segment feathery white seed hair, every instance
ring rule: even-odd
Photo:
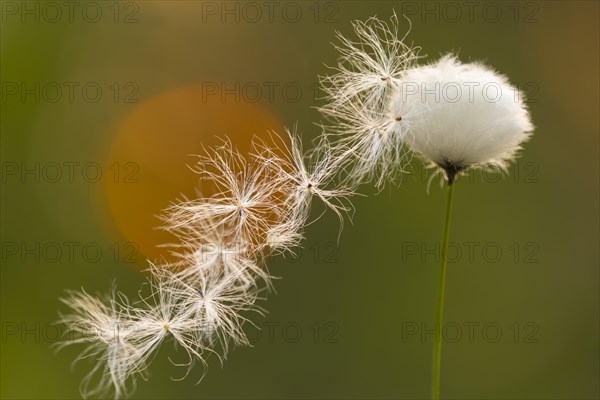
[[[132,341],[146,361],[153,356],[164,340],[172,337],[177,345],[184,350],[187,356],[187,362],[179,365],[187,366],[187,374],[197,361],[201,362],[206,370],[206,363],[203,357],[203,353],[210,350],[202,344],[201,337],[205,333],[201,321],[193,317],[191,310],[187,307],[189,298],[185,293],[178,289],[183,285],[170,270],[149,263],[152,274],[147,283],[150,293],[144,294],[140,290],[140,302],[143,307],[135,309],[137,330],[132,334]]]
[[[285,149],[289,157],[290,172],[286,174],[286,180],[290,186],[287,200],[288,206],[304,224],[307,220],[310,213],[312,200],[316,197],[328,208],[334,212],[339,218],[341,228],[343,225],[343,214],[354,210],[348,198],[355,194],[353,190],[342,185],[335,185],[335,178],[343,164],[343,160],[339,158],[329,144],[325,135],[321,136],[314,149],[308,153],[304,153],[300,137],[295,130],[286,130],[290,140],[290,147]]]
[[[281,188],[279,184],[281,172],[280,160],[272,154],[270,158],[260,158],[263,162],[252,159],[248,162],[232,145],[230,141],[226,141],[223,145],[215,149],[205,149],[204,154],[200,155],[196,171],[203,178],[213,183],[218,193],[208,198],[202,197],[194,200],[177,203],[170,207],[166,218],[169,228],[173,230],[199,223],[207,227],[209,223],[216,222],[214,229],[225,229],[233,234],[233,241],[258,245],[264,242],[265,233],[274,219],[278,219],[281,208],[279,201]],[[261,154],[255,145],[256,154]]]
[[[298,247],[304,238],[303,231],[304,225],[302,220],[296,217],[295,213],[289,211],[288,216],[283,218],[282,222],[271,227],[267,233],[265,245],[266,245],[272,255],[276,255],[288,253],[294,255],[295,255],[294,248]]]
[[[355,187],[362,183],[373,182],[378,188],[382,188],[385,183],[394,179],[396,172],[401,171],[403,164],[408,163],[410,155],[404,147],[404,137],[406,133],[406,125],[401,123],[400,118],[396,115],[388,104],[388,109],[381,111],[377,111],[369,107],[363,102],[361,97],[355,97],[336,108],[335,119],[330,118],[334,123],[327,127],[328,135],[333,136],[332,145],[337,158],[343,161],[344,168],[347,172],[345,180],[351,187]]]
[[[93,296],[84,291],[68,291],[66,297],[59,299],[71,309],[70,314],[61,314],[60,322],[68,327],[67,339],[57,344],[58,350],[73,344],[82,344],[86,345],[73,364],[84,359],[89,359],[94,365],[91,371],[86,374],[80,385],[80,391],[83,397],[101,397],[109,395],[113,391],[110,397],[118,398],[129,395],[135,388],[137,375],[144,377],[146,367],[145,358],[137,346],[133,343],[132,338],[137,329],[136,319],[126,297],[113,286],[112,294],[104,297]]]
[[[177,258],[176,262],[167,265],[176,272],[177,278],[189,283],[198,284],[203,271],[219,270],[234,276],[239,280],[239,284],[248,287],[256,285],[259,278],[269,287],[271,287],[271,278],[266,267],[257,261],[257,254],[264,246],[252,246],[248,241],[234,241],[235,236],[217,222],[207,221],[199,221],[193,224],[183,227],[174,232],[180,240],[180,243],[163,246],[171,248],[171,254]],[[267,233],[266,243],[269,239],[269,231]]]
[[[445,170],[451,181],[455,174],[471,167],[487,164],[491,164],[504,168],[532,133],[533,127],[523,94],[509,83],[506,77],[479,63],[462,64],[454,55],[446,55],[436,62],[429,65],[407,71],[394,97],[393,108],[395,114],[401,117],[409,133],[404,138],[406,144],[411,150]]]
[[[390,24],[373,16],[365,22],[355,21],[353,25],[357,38],[356,42],[337,33],[341,44],[335,48],[340,52],[341,58],[338,67],[334,69],[333,75],[321,78],[321,83],[327,103],[319,108],[327,121],[323,126],[328,135],[333,136],[332,145],[338,158],[343,160],[343,168],[347,173],[345,182],[354,187],[362,183],[374,181],[379,189],[388,181],[393,179],[396,172],[401,169],[407,155],[403,145],[403,125],[400,125],[391,108],[391,99],[402,79],[405,71],[414,67],[419,57],[420,48],[409,46],[403,42],[407,36],[399,37],[399,23],[395,12],[390,19]]]
[[[263,310],[255,304],[258,299],[258,289],[239,285],[239,282],[235,275],[228,274],[221,270],[202,270],[199,279],[199,283],[195,284],[181,281],[181,285],[173,286],[173,290],[178,291],[180,295],[186,298],[185,307],[191,314],[193,319],[203,324],[200,339],[212,348],[222,362],[227,356],[229,345],[251,345],[243,329],[245,323],[254,324],[243,313],[255,312],[263,316]],[[217,344],[221,346],[222,354],[220,354],[214,349]]]
[[[403,71],[411,67],[419,57],[418,53],[421,48],[409,46],[403,42],[408,32],[400,39],[399,34],[399,22],[397,16],[394,12],[388,23],[373,16],[365,21],[356,20],[351,23],[356,35],[356,40],[347,38],[339,32],[335,32],[340,44],[334,46],[340,54],[340,59],[337,67],[332,67],[334,74],[327,76],[321,77],[321,83],[325,96],[334,107],[344,103],[356,96],[362,96],[367,106],[379,109],[386,102],[391,85],[400,78]]]
[[[211,196],[174,204],[168,211],[166,229],[174,233],[182,243],[168,246],[178,261],[161,265],[150,264],[149,294],[140,292],[140,300],[134,308],[122,294],[113,291],[113,296],[104,301],[83,292],[73,292],[62,301],[74,310],[62,319],[78,337],[58,346],[86,342],[88,346],[79,357],[97,357],[95,366],[82,383],[82,393],[93,396],[107,394],[112,387],[115,397],[129,394],[138,375],[145,379],[146,368],[165,339],[172,339],[187,355],[187,361],[178,365],[187,367],[184,379],[198,361],[204,367],[202,377],[206,372],[206,354],[215,354],[222,363],[231,345],[251,345],[243,329],[246,323],[252,324],[247,315],[250,311],[262,315],[265,311],[255,304],[264,288],[258,284],[262,279],[270,289],[270,276],[264,262],[267,255],[290,251],[301,242],[303,229],[307,222],[313,198],[319,199],[340,218],[340,230],[343,224],[343,214],[353,210],[349,198],[354,192],[344,187],[335,187],[334,180],[343,163],[324,139],[318,143],[318,149],[308,154],[303,153],[300,138],[294,133],[287,131],[291,142],[287,146],[277,134],[272,132],[273,146],[255,138],[248,158],[243,157],[227,140],[220,148],[206,148],[195,171],[213,183],[218,192]]]

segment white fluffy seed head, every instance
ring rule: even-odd
[[[504,168],[530,136],[533,128],[523,94],[508,82],[506,77],[479,63],[463,64],[453,55],[446,55],[435,63],[407,71],[393,99],[393,112],[401,117],[408,133],[404,138],[405,144],[414,152],[443,169],[451,182],[458,173],[470,167],[491,164]]]

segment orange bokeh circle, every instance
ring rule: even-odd
[[[253,136],[267,138],[270,130],[281,130],[281,124],[269,110],[259,103],[223,101],[220,95],[204,95],[201,85],[176,89],[152,98],[138,105],[120,124],[109,146],[105,166],[112,172],[103,186],[103,194],[112,222],[126,241],[134,243],[141,258],[156,259],[160,257],[168,258],[165,250],[158,245],[174,242],[174,238],[168,233],[156,228],[162,224],[158,217],[164,208],[183,194],[192,197],[198,184],[198,176],[187,167],[196,161],[190,155],[202,153],[202,145],[216,145],[221,143],[219,138],[229,137],[243,155],[248,151]]]

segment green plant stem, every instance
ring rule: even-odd
[[[447,262],[447,254],[450,229],[452,202],[454,184],[450,183],[447,186],[447,193],[445,209],[445,215],[443,237],[441,248],[438,289],[437,293],[435,331],[436,331],[433,342],[433,360],[432,383],[432,399],[439,400],[440,386],[441,348],[442,348],[442,331],[444,300],[445,283]]]

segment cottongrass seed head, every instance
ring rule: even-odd
[[[480,63],[462,63],[453,55],[444,56],[436,62],[421,66],[417,65],[419,49],[406,46],[398,36],[398,21],[394,13],[390,25],[375,18],[353,24],[358,41],[353,41],[338,34],[342,44],[336,47],[341,53],[341,62],[333,75],[322,79],[327,103],[320,108],[329,124],[324,126],[330,136],[339,159],[343,160],[348,182],[354,186],[373,181],[378,188],[391,181],[415,153],[428,163],[437,166],[451,184],[458,174],[470,168],[490,164],[503,169],[530,136],[533,128],[523,93],[509,83],[507,78]]]
[[[479,63],[461,63],[454,55],[446,55],[434,63],[407,71],[393,99],[393,112],[402,118],[408,132],[405,136],[405,142],[409,149],[443,170],[449,183],[453,182],[457,174],[470,168],[489,164],[504,168],[532,133],[533,127],[523,93],[509,83],[506,77]]]

